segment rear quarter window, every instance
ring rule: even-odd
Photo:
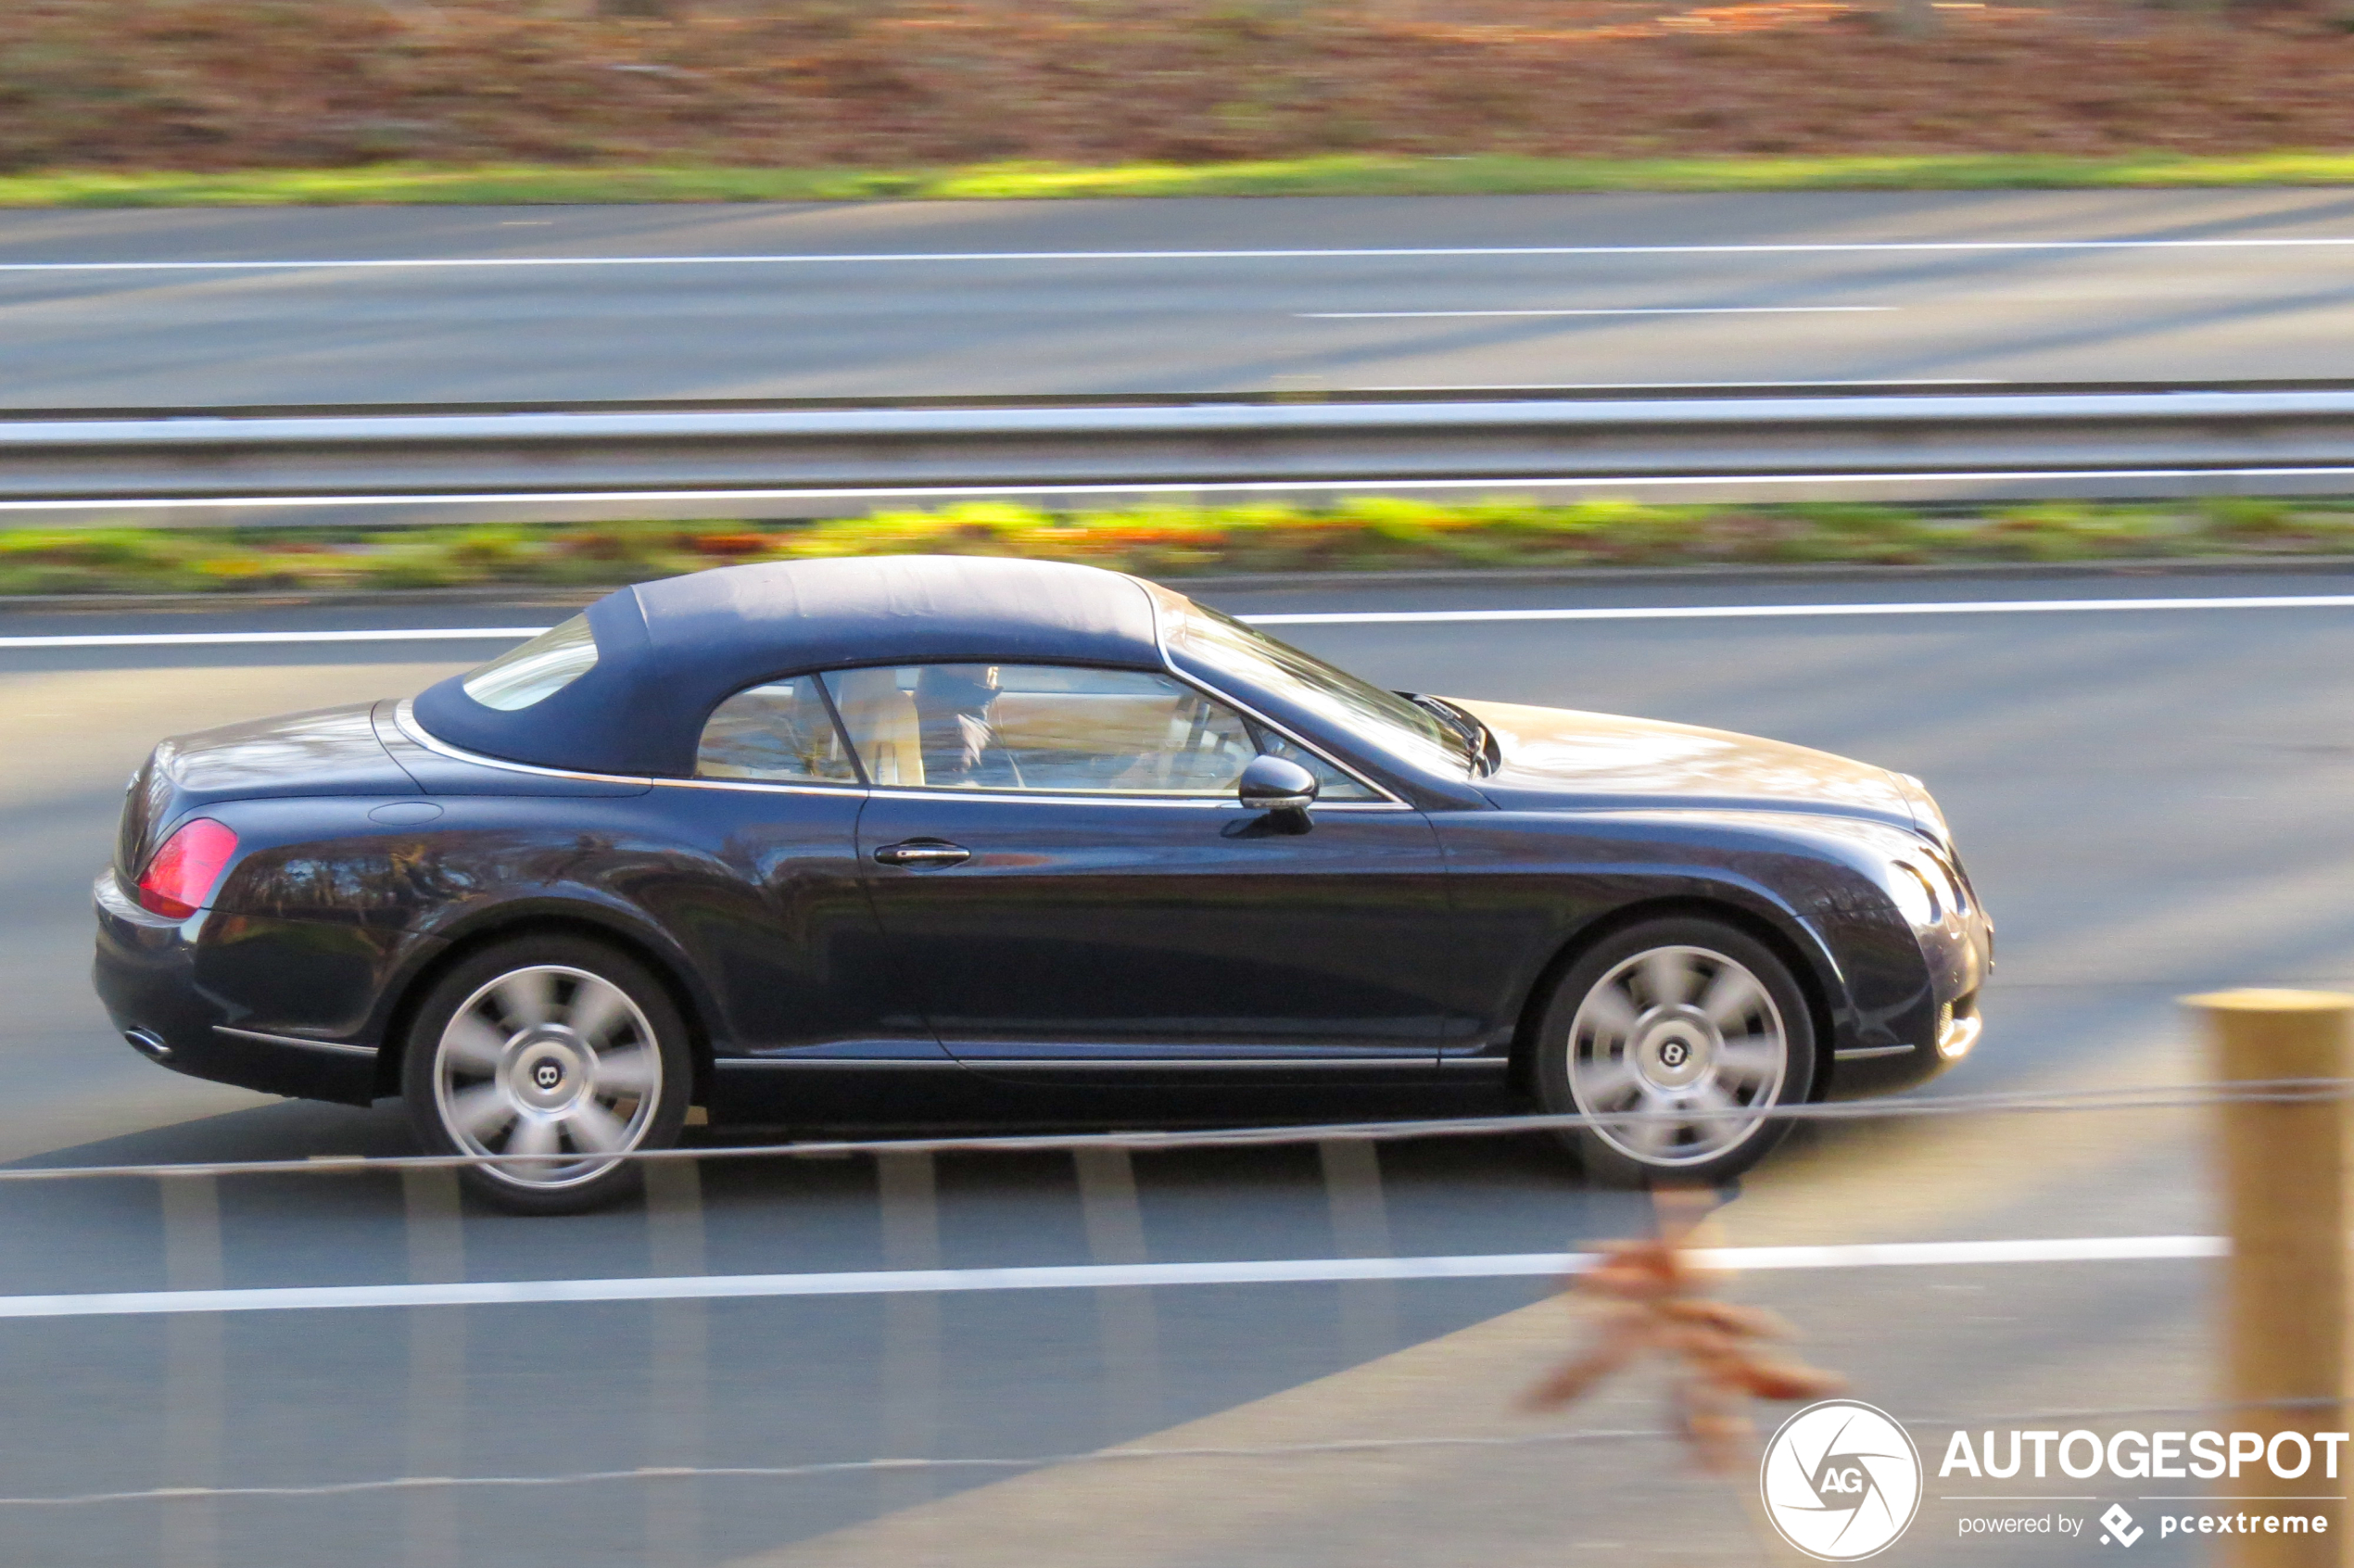
[[[706,723],[700,743],[696,771],[697,778],[855,783],[857,775],[816,677],[767,682],[738,693],[718,705]]]
[[[567,687],[595,666],[600,655],[586,613],[575,616],[474,671],[461,682],[465,694],[479,704],[499,711],[516,711],[534,705]]]

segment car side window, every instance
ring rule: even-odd
[[[1319,802],[1373,801],[1381,797],[1315,753],[1272,730],[1254,725],[1252,728],[1261,753],[1294,762],[1306,768],[1319,780]]]
[[[825,677],[858,755],[876,786],[1077,794],[1202,797],[1231,795],[1244,767],[1260,749],[1253,726],[1237,712],[1163,673],[1067,666],[956,664],[831,672]],[[1333,798],[1371,798],[1352,780],[1320,764],[1338,785]]]
[[[816,677],[807,676],[752,687],[722,702],[706,721],[699,749],[695,777],[703,778],[781,781],[856,782],[855,769]]]

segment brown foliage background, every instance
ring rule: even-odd
[[[1646,157],[1823,152],[2224,152],[2354,146],[2354,35],[2327,15],[2288,10],[2209,19],[2092,3],[2048,9],[1943,6],[1934,36],[1903,37],[1871,11],[1824,2],[1678,10],[1637,0],[1399,0],[1339,7],[1292,0],[782,0],[668,19],[597,18],[512,0],[9,0],[0,7],[0,169],[141,167],[196,171],[342,165],[387,159],[871,166],[1025,159],[1193,161],[1341,151]]]

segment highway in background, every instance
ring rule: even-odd
[[[299,209],[0,213],[0,408],[47,409],[1240,392],[1695,384],[2090,382],[2345,377],[2354,334],[2354,206],[2341,191],[2256,190],[1248,199],[692,207]]]
[[[1393,686],[1690,720],[1796,740],[1921,774],[1942,798],[2002,934],[1983,1044],[1931,1094],[2196,1081],[2202,1069],[2175,998],[2226,984],[2354,985],[2353,694],[2354,627],[2343,608],[1294,626],[1285,635]],[[516,1566],[677,1562],[1341,1563],[1754,1561],[1739,1511],[1654,1444],[1041,1468],[1035,1472],[703,1481],[698,1532],[647,1546],[649,1482],[467,1492],[449,1519],[466,1562]],[[243,1314],[226,1324],[228,1432],[214,1481],[262,1486],[428,1473],[555,1474],[681,1462],[792,1465],[891,1453],[892,1315],[877,1298],[713,1303],[708,1376],[658,1359],[647,1305],[468,1309],[451,1451],[418,1458],[408,1318],[381,1309]],[[399,1114],[275,1102],[164,1073],[114,1040],[87,988],[87,881],[105,861],[123,777],[162,733],[285,709],[412,691],[496,644],[10,650],[0,657],[0,1156],[45,1164],[403,1152]],[[1528,1436],[1509,1400],[1571,1337],[1541,1278],[1398,1283],[1368,1307],[1330,1283],[1156,1289],[1158,1372],[1105,1364],[1092,1292],[980,1293],[945,1300],[933,1455],[1050,1457],[1196,1422],[1163,1442],[1227,1447],[1398,1435]],[[1739,1287],[1791,1313],[1864,1397],[1914,1417],[2191,1403],[2206,1396],[2200,1270],[2181,1262],[1763,1276]],[[1899,1123],[1786,1149],[1728,1212],[1728,1240],[1765,1243],[2199,1233],[2208,1227],[2196,1118],[2170,1112]],[[164,1485],[171,1328],[162,1319],[0,1323],[0,1494],[53,1496]],[[1759,602],[2347,594],[2354,575],[2195,575],[1267,589],[1204,595],[1244,613]],[[1402,1255],[1549,1251],[1639,1224],[1627,1199],[1587,1191],[1540,1141],[1399,1146],[1384,1156],[1393,1246]],[[215,1558],[158,1557],[158,1503],[0,1510],[0,1560],[50,1564],[200,1561],[251,1565],[399,1562],[413,1498],[382,1493],[224,1504]],[[1151,1258],[1331,1258],[1339,1247],[1310,1153],[1150,1156],[1138,1164]],[[225,1198],[226,1284],[370,1283],[408,1278],[397,1183],[329,1176],[232,1183]],[[872,1268],[884,1261],[867,1164],[789,1159],[714,1170],[701,1268],[718,1274]],[[0,1187],[0,1295],[163,1286],[154,1191],[120,1183]],[[953,1268],[1085,1261],[1088,1252],[1067,1161],[1004,1157],[943,1162],[942,1259]],[[545,1222],[475,1214],[464,1226],[468,1279],[592,1278],[664,1271],[638,1211]],[[0,635],[382,625],[539,625],[560,612],[548,604],[0,614]],[[1906,1562],[1983,1562],[1933,1498]],[[1566,1424],[1635,1431],[1661,1419],[1638,1379]],[[683,1389],[701,1428],[659,1448],[651,1413]]]

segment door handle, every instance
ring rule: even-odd
[[[906,841],[880,847],[873,852],[873,860],[881,865],[920,868],[943,867],[959,864],[970,858],[970,852],[963,847],[943,841],[920,839]]]

